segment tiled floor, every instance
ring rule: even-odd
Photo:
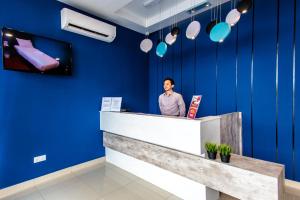
[[[44,184],[26,191],[20,193],[13,196],[2,199],[0,200],[178,200],[180,199],[163,190],[149,183],[114,166],[104,162],[102,165],[86,170],[71,174],[62,178]]]
[[[39,186],[20,193],[0,200],[179,200],[181,199],[127,172],[108,163],[102,163],[101,165],[88,169],[73,173],[58,179],[51,181]],[[238,200],[234,198],[221,193],[220,200]],[[300,200],[300,198],[289,195],[286,195],[286,200]]]

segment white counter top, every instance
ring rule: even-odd
[[[220,116],[211,116],[193,120],[181,117],[174,117],[139,113],[117,112],[100,112],[100,129],[104,131],[120,135],[166,147],[197,155],[205,154],[204,143],[208,141],[220,143]]]

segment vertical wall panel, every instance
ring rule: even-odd
[[[247,14],[243,15],[238,24],[237,58],[237,110],[242,112],[243,142],[243,153],[244,155],[252,157],[252,137],[251,114],[251,76],[252,56],[253,20],[253,8]]]
[[[216,113],[216,73],[215,69],[216,63],[216,44],[212,43],[203,27],[196,40],[196,81],[196,87],[195,89],[197,94],[203,95],[199,110],[198,117],[204,116],[215,115]],[[197,19],[201,24],[204,28],[210,20],[210,12],[206,12]]]
[[[299,106],[300,98],[300,81],[299,83],[300,77],[300,36],[299,38],[300,32],[300,2],[297,0],[295,0],[296,4],[296,11],[295,42],[295,56],[294,60],[295,74],[295,97],[294,101],[295,109],[295,119],[294,124],[295,128],[294,137],[294,149],[295,153],[294,157],[295,161],[294,160],[295,165],[294,168],[295,180],[300,181],[300,104]]]
[[[156,47],[158,43],[160,37],[158,32],[154,41],[153,39],[153,51],[155,52],[156,64],[156,92],[155,96],[156,100],[155,102],[156,114],[160,114],[160,112],[158,102],[158,98],[161,93],[162,89],[161,90],[162,72],[162,59],[156,55]]]
[[[276,58],[277,20],[277,4],[272,0],[260,1],[262,0],[255,0],[254,31],[254,60],[253,83],[253,137],[254,157],[271,161],[276,161],[276,86]],[[268,5],[268,13],[266,16],[266,5]]]
[[[182,83],[182,67],[181,58],[182,56],[181,51],[182,47],[181,36],[183,34],[179,35],[176,41],[172,46],[173,56],[172,55],[173,62],[172,60],[173,66],[173,78],[175,82],[175,86],[174,90],[180,93],[182,92],[181,81]]]
[[[157,57],[158,61],[157,66],[157,77],[158,75],[157,82],[157,93],[156,97],[157,101],[157,107],[156,105],[157,111],[157,113],[160,114],[159,106],[158,103],[158,99],[159,95],[163,93],[164,92],[163,85],[164,73],[163,75],[164,68],[165,58]]]
[[[190,22],[190,20],[188,20],[180,26],[181,30],[182,44],[182,94],[184,99],[187,106],[188,107],[192,97],[193,94],[194,96],[195,88],[195,77],[194,79],[195,71],[195,40],[189,40],[185,35],[185,31],[187,27],[187,26]]]
[[[278,116],[278,162],[286,165],[285,171],[286,173],[286,177],[290,179],[292,178],[293,160],[293,153],[292,130],[292,89],[293,83],[292,79],[293,65],[293,45],[294,11],[294,0],[280,0],[279,3],[280,6],[279,9],[278,50]]]
[[[218,114],[222,114],[232,112],[236,110],[236,30],[236,26],[233,26],[230,35],[225,39],[223,43],[220,43],[218,47],[217,74],[217,110]],[[226,18],[225,14],[229,12],[231,8],[230,4],[225,4],[227,5],[222,6],[222,13],[223,11],[222,19]]]
[[[157,62],[158,56],[157,58],[154,48],[155,50],[155,45],[154,45],[153,45],[153,49],[149,52],[149,112],[152,113],[156,113],[157,111],[157,103],[158,99],[157,94],[157,77],[158,79],[157,72]],[[157,39],[157,33],[153,34],[152,34],[150,38],[153,42],[153,44],[154,44]]]

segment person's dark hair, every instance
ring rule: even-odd
[[[168,80],[171,82],[171,85],[175,85],[175,83],[173,79],[169,77],[166,77],[163,82],[163,83]]]

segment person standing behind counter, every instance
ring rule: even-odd
[[[185,115],[186,110],[184,101],[181,94],[174,92],[173,89],[175,85],[175,83],[173,79],[171,78],[165,78],[163,82],[163,86],[165,91],[164,93],[160,95],[158,100],[159,102],[159,107],[162,115],[175,116],[177,116],[184,117]]]

